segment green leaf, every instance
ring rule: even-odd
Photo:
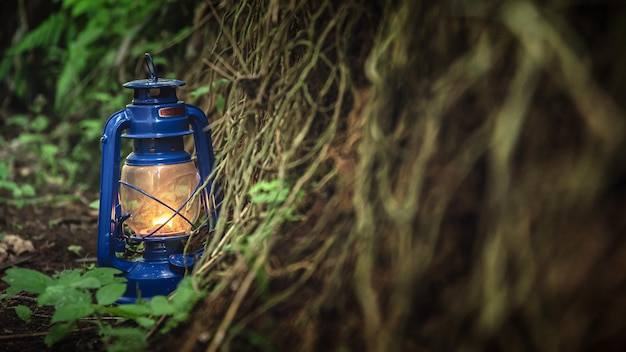
[[[126,289],[126,284],[120,283],[111,284],[101,287],[96,293],[96,297],[98,304],[103,305],[109,305],[115,303],[124,293]]]
[[[86,278],[91,277],[98,279],[102,286],[107,285],[113,283],[125,283],[126,281],[125,277],[119,276],[123,273],[119,270],[114,268],[105,267],[101,267],[88,271],[82,276]]]
[[[100,282],[97,278],[91,277],[84,277],[76,281],[71,284],[71,287],[82,289],[96,289],[101,287],[102,286]]]
[[[278,204],[282,203],[286,199],[290,192],[289,187],[279,180],[277,179],[270,181],[263,181],[259,182],[252,186],[248,192],[251,202],[255,203],[270,204]]]
[[[221,78],[221,79],[212,82],[211,85],[211,90],[215,91],[216,90],[229,83],[230,82],[229,80],[225,78]]]
[[[80,255],[81,250],[82,252],[83,247],[79,245],[71,245],[67,247],[68,251],[70,251],[76,254],[76,255]]]
[[[172,296],[170,303],[177,309],[177,312],[182,311],[187,311],[191,309],[206,293],[206,291],[198,291],[193,287],[192,283],[191,278],[185,277],[179,284],[175,292]]]
[[[65,13],[61,11],[50,15],[49,17],[36,28],[24,36],[16,46],[11,48],[9,56],[37,48],[48,47],[56,47],[62,33],[66,27],[68,22]]]
[[[173,315],[172,320],[176,322],[181,322],[186,321],[189,317],[189,312],[185,310],[181,310],[179,311],[175,311],[177,312]]]
[[[188,307],[190,303],[193,298],[195,293],[192,289],[184,287],[180,287],[174,292],[176,293],[172,296],[172,300],[171,302],[176,308],[181,309]]]
[[[16,184],[12,183],[13,185],[13,187],[11,189],[13,198],[17,200],[23,201],[22,192],[21,187],[20,187]]]
[[[65,270],[58,272],[57,271],[55,285],[62,286],[69,286],[73,283],[81,279],[81,271],[78,269],[67,269],[69,270]]]
[[[11,70],[13,66],[13,59],[12,55],[3,55],[3,57],[1,61],[0,62],[0,79],[4,79]]]
[[[216,98],[216,108],[221,115],[224,111],[225,105],[225,99],[223,95],[222,94],[218,94]]]
[[[28,184],[22,184],[21,187],[22,196],[25,197],[32,197],[36,194],[36,190],[35,189],[32,185]]]
[[[154,319],[152,319],[145,317],[142,316],[135,319],[135,321],[141,326],[148,329],[152,328],[155,324],[156,323]]]
[[[40,115],[39,115],[29,124],[30,128],[34,131],[39,133],[43,131],[47,128],[49,124],[49,120],[46,116]]]
[[[80,129],[81,133],[85,136],[86,140],[90,140],[95,141],[101,136],[102,130],[102,122],[97,119],[95,120],[85,120],[81,121],[80,125]]]
[[[89,204],[89,208],[92,209],[99,209],[100,201],[101,200],[97,199],[93,201]]]
[[[210,90],[208,86],[203,86],[196,89],[190,93],[190,96],[195,98],[203,95],[209,93]]]
[[[99,7],[96,4],[94,7],[94,2],[90,1],[77,1],[76,3],[72,4],[65,4],[69,2],[70,1],[65,1],[62,3],[64,3],[63,7],[66,8],[71,5],[72,9],[71,16],[75,18],[83,14],[88,13],[90,9]]]
[[[30,308],[26,306],[22,305],[17,305],[14,309],[18,317],[20,318],[27,323],[29,323],[32,315],[32,312]]]
[[[118,307],[120,311],[136,316],[148,315],[150,313],[148,309],[145,305],[141,304],[125,304]]]
[[[53,284],[53,279],[44,274],[34,270],[21,268],[11,268],[6,271],[6,275],[1,279],[11,286],[7,289],[7,296],[10,297],[22,291],[39,294],[45,292],[48,286]]]
[[[7,180],[9,175],[9,167],[5,161],[3,160],[4,161],[0,163],[0,180]]]
[[[61,340],[66,336],[73,330],[77,327],[75,322],[70,322],[68,323],[56,324],[51,327],[49,331],[44,340],[47,347],[51,347],[57,342]]]
[[[54,161],[55,158],[59,150],[58,146],[51,144],[45,144],[41,146],[41,158],[44,160],[50,161]]]
[[[45,292],[38,297],[38,304],[41,306],[46,305],[50,305],[58,307],[61,307],[74,304],[90,304],[92,299],[89,292],[73,288],[73,287],[65,285],[53,285],[46,288]]]
[[[21,190],[19,186],[15,183],[10,181],[5,181],[0,179],[0,189],[4,189],[11,190],[13,195],[14,195],[14,198],[18,198],[15,196],[16,190],[21,196]]]
[[[104,335],[104,340],[110,344],[106,348],[109,352],[124,351],[122,352],[131,351],[142,351],[147,349],[146,333],[142,329],[121,327],[114,328],[107,326],[102,332]]]
[[[79,33],[77,37],[74,42],[76,46],[84,51],[85,51],[89,48],[84,48],[101,38],[105,30],[106,29],[95,25],[82,29]],[[81,59],[89,54],[87,53],[81,53]]]
[[[111,316],[112,316],[129,319],[136,319],[137,315],[126,312],[120,309],[120,307],[126,305],[124,304],[125,305],[114,306],[116,305],[101,307],[99,310]]]
[[[89,208],[92,209],[100,209],[100,199],[97,199],[90,203],[89,204]]]
[[[6,121],[7,126],[14,125],[22,127],[24,127],[28,126],[29,122],[28,116],[24,115],[14,115],[16,116],[9,117]]]
[[[41,135],[37,134],[29,133],[21,133],[18,138],[21,144],[27,145],[32,143],[32,144],[40,142],[42,138]]]
[[[68,304],[57,308],[52,317],[51,323],[62,322],[69,322],[77,320],[88,316],[94,313],[95,309],[93,305],[89,304],[73,303],[75,304]]]
[[[157,315],[170,315],[174,313],[176,309],[168,300],[165,296],[154,296],[151,300],[149,304],[152,311],[152,314]]]

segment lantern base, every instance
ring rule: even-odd
[[[178,284],[183,279],[184,275],[171,270],[169,261],[162,261],[158,262],[139,262],[124,276],[127,280],[127,286],[126,291],[122,297],[118,299],[117,304],[135,303],[138,299],[148,300],[155,296],[160,295],[166,296],[175,290]]]
[[[173,292],[186,273],[192,269],[195,261],[191,255],[182,255],[182,246],[180,241],[147,241],[144,253],[143,258],[133,263],[131,267],[125,270],[126,274],[124,276],[127,280],[127,285],[126,292],[116,303],[121,304],[134,303],[139,299],[148,300],[155,296],[160,295],[166,296]]]

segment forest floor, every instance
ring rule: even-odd
[[[4,276],[5,270],[11,267],[30,268],[51,276],[57,271],[91,265],[96,262],[97,210],[91,209],[85,202],[74,200],[72,201],[63,201],[52,204],[26,205],[21,208],[4,204],[0,213],[0,233],[7,235],[15,235],[24,240],[32,243],[32,251],[12,255],[0,262],[0,277]],[[35,351],[48,350],[44,343],[44,338],[50,327],[50,321],[53,311],[50,307],[38,307],[35,299],[31,296],[22,293],[12,298],[2,300],[0,304],[0,351]],[[88,329],[77,331],[51,349],[61,351],[90,350],[99,350],[99,340],[94,331]],[[30,323],[26,323],[16,315],[14,307],[18,305],[28,306],[33,312]],[[4,296],[8,285],[3,280],[0,284],[0,295]]]

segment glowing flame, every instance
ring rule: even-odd
[[[153,226],[160,226],[164,224],[170,228],[170,230],[173,226],[173,219],[168,219],[171,217],[169,216],[163,216],[153,219]]]

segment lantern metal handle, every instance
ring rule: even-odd
[[[158,81],[158,77],[156,72],[156,68],[152,57],[150,53],[145,53],[145,63],[151,79],[156,83]]]

